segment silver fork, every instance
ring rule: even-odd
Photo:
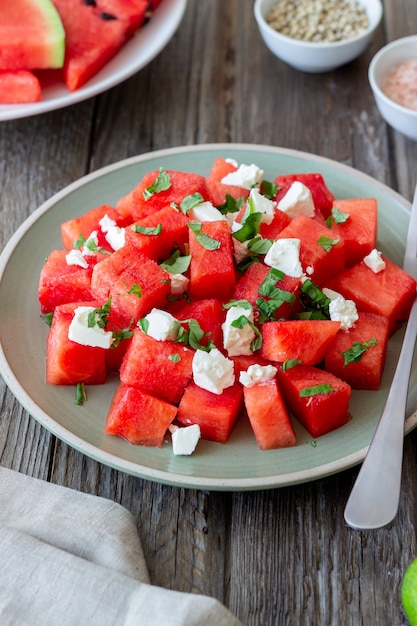
[[[397,515],[400,494],[403,450],[404,426],[409,380],[417,333],[417,294],[410,313],[396,370],[386,402],[367,453],[345,508],[345,522],[354,529],[370,530],[383,527],[389,524]],[[403,266],[405,271],[417,279],[417,186],[416,184],[409,225]]]

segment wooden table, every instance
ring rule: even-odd
[[[172,40],[153,62],[126,82],[97,97],[62,110],[0,124],[0,223],[2,248],[21,223],[47,198],[84,174],[129,156],[178,145],[218,142],[239,142],[273,145],[314,153],[357,168],[411,199],[417,173],[417,145],[387,127],[377,110],[366,78],[371,56],[387,41],[417,32],[417,16],[414,0],[385,0],[384,20],[367,52],[351,64],[322,76],[297,72],[275,58],[264,46],[253,18],[253,2],[240,0],[189,0],[184,19]],[[362,533],[345,526],[343,509],[357,473],[357,468],[303,485],[250,492],[215,492],[166,486],[130,476],[101,465],[59,441],[25,412],[2,382],[0,389],[0,464],[46,480],[117,501],[132,511],[135,516],[153,584],[169,588],[212,595],[222,601],[245,625],[398,625],[408,623],[401,608],[400,587],[405,568],[417,554],[416,538],[417,502],[414,487],[417,475],[417,432],[406,436],[402,493],[398,516],[390,528]]]

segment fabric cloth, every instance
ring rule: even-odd
[[[80,626],[84,624],[106,626],[241,626],[240,622],[219,602],[210,597],[173,591],[151,585],[134,518],[127,509],[109,500],[45,482],[5,468],[0,468],[0,625],[5,626]]]

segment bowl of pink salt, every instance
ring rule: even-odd
[[[387,123],[400,133],[417,142],[417,35],[396,40],[388,44],[378,51],[371,61],[368,73],[369,81],[379,111]]]

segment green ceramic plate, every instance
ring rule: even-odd
[[[240,163],[255,163],[264,169],[266,179],[272,180],[277,173],[321,172],[336,197],[376,197],[379,205],[379,248],[395,262],[402,264],[410,207],[408,202],[385,186],[358,171],[323,158],[304,153],[272,147],[235,144],[214,144],[176,148],[155,152],[126,160],[88,175],[61,191],[45,203],[19,228],[0,257],[0,371],[10,389],[30,414],[55,435],[83,453],[103,463],[136,476],[173,485],[218,490],[243,490],[269,488],[305,482],[333,474],[361,462],[365,455],[390,386],[403,335],[400,330],[390,341],[386,368],[381,389],[377,392],[354,392],[351,403],[352,422],[315,441],[297,424],[298,444],[294,448],[260,452],[245,417],[241,418],[228,443],[224,445],[201,441],[192,457],[174,457],[169,442],[160,449],[133,446],[121,439],[103,434],[107,409],[117,385],[116,377],[104,385],[88,388],[88,401],[81,408],[74,405],[74,388],[46,386],[44,380],[45,344],[48,328],[40,318],[37,297],[37,282],[45,257],[52,249],[60,247],[60,223],[102,203],[114,203],[133,188],[145,173],[161,167],[208,174],[215,156],[234,158]],[[417,388],[411,384],[405,431],[410,431],[417,423]],[[416,366],[411,377],[416,380]]]

